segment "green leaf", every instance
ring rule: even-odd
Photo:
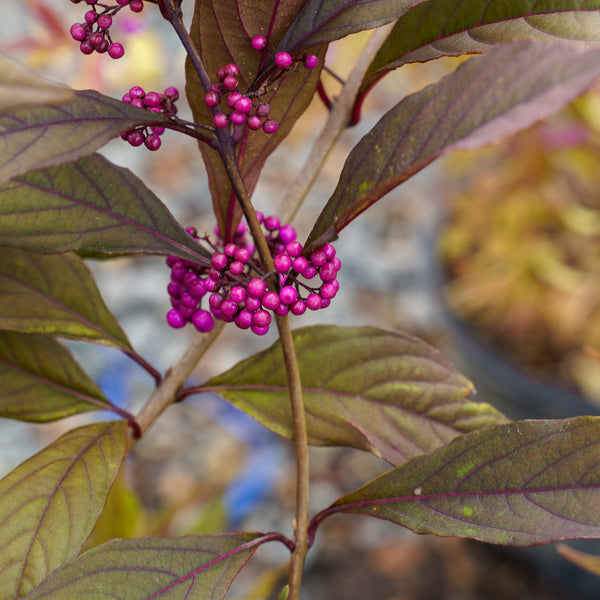
[[[74,359],[69,351],[54,339],[39,335],[0,331],[0,379],[2,383],[0,390],[0,417],[37,422],[49,421],[86,411],[110,408],[110,404],[95,383],[91,380]]]
[[[21,107],[26,106],[56,104],[71,102],[74,98],[74,91],[69,88],[54,84],[26,69],[4,56],[0,53],[0,113],[8,109],[14,108],[17,103]]]
[[[105,305],[91,275],[81,259],[74,254],[40,255],[6,247],[0,247],[0,329],[85,340],[114,346],[121,349],[131,349],[125,334]]]
[[[529,0],[497,0],[492,3],[485,0],[463,0],[459,7],[445,0],[430,0],[418,4],[404,13],[395,26],[370,66],[361,88],[361,92],[367,90],[384,74],[409,62],[423,62],[443,56],[455,56],[463,54],[485,52],[495,45],[520,40],[532,39],[550,41],[560,39],[572,41],[600,41],[600,1],[596,0],[576,4],[570,0],[549,0],[533,3]]]
[[[146,600],[150,599],[173,600],[179,599],[194,600],[220,600],[224,597],[232,581],[258,546],[254,541],[262,535],[253,533],[207,536],[188,536],[177,538],[150,537],[124,540],[116,540],[90,550],[74,561],[54,573],[36,589],[27,596],[27,600]]]
[[[287,32],[278,47],[292,53],[319,44],[330,42],[356,32],[381,26],[399,17],[412,6],[427,0],[309,0],[304,3],[304,8]]]
[[[293,334],[302,381],[309,443],[317,445],[346,445],[371,452],[395,464],[438,447],[461,433],[505,421],[504,417],[489,405],[472,402],[468,397],[473,391],[472,384],[441,357],[438,351],[418,339],[396,332],[370,327],[313,326],[295,330]],[[268,349],[243,361],[225,373],[209,380],[203,386],[206,391],[215,391],[277,433],[289,439],[293,438],[293,425],[290,410],[286,373],[279,342]]]
[[[321,69],[290,69],[272,83],[256,79],[259,70],[267,63],[272,62],[272,53],[255,51],[250,44],[253,36],[262,35],[268,38],[268,48],[274,48],[305,2],[298,0],[281,1],[234,0],[197,0],[191,31],[193,40],[202,57],[209,75],[215,81],[217,69],[233,61],[240,69],[238,92],[258,92],[260,87],[261,100],[270,104],[270,116],[280,124],[276,134],[267,135],[262,130],[252,131],[245,128],[235,150],[240,171],[248,191],[252,194],[266,160],[290,132],[294,124],[311,102],[318,83]],[[200,148],[207,170],[214,210],[220,230],[226,236],[234,231],[241,214],[233,195],[230,181],[219,153],[202,142]],[[204,91],[189,59],[186,65],[187,84],[186,91],[196,122],[213,124],[212,114],[204,102]],[[322,67],[326,47],[314,49]]]
[[[430,454],[421,456],[376,478],[358,490],[341,498],[315,518],[314,524],[329,514],[345,512],[366,514],[397,523],[418,533],[465,537],[491,543],[519,546],[533,545],[571,538],[600,538],[600,469],[599,465],[600,417],[578,417],[564,420],[524,421],[505,424],[463,435]]]
[[[30,170],[71,161],[92,153],[122,132],[139,125],[152,122],[158,124],[168,122],[168,118],[160,114],[141,109],[93,91],[76,91],[74,101],[51,106],[23,106],[15,96],[15,107],[0,114],[0,184]]]
[[[519,42],[494,49],[461,65],[456,71],[422,90],[407,97],[387,113],[357,145],[347,159],[336,189],[318,219],[309,237],[309,241],[334,238],[340,230],[385,194],[426,166],[440,155],[456,149],[473,149],[493,142],[527,127],[556,111],[589,87],[600,76],[600,48],[584,51],[559,45],[536,42]]]
[[[28,593],[57,568],[74,558],[93,527],[103,508],[107,495],[124,456],[127,426],[125,421],[97,423],[72,430],[26,461],[0,481],[0,596],[0,600],[13,600]]]
[[[161,201],[130,170],[112,164],[98,153],[74,162],[29,172],[0,186],[0,244],[43,253],[79,250],[104,254],[144,252],[151,253],[173,254],[185,259],[207,262],[210,255],[185,232]]]

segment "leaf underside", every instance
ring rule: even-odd
[[[188,536],[177,538],[152,537],[123,540],[115,540],[86,552],[73,562],[60,569],[27,596],[27,600],[143,600],[158,599],[165,600],[202,599],[221,600],[235,577],[256,548],[252,543],[260,534],[226,534],[210,536]]]
[[[371,452],[397,465],[414,456],[433,450],[461,433],[505,421],[504,417],[489,405],[475,403],[468,398],[473,392],[472,385],[440,356],[439,352],[418,339],[396,332],[369,327],[314,326],[295,330],[293,334],[303,388],[309,443],[317,445],[345,445]],[[277,433],[289,439],[293,438],[293,427],[289,404],[286,373],[279,343],[243,361],[227,372],[206,382],[204,388],[215,391]]]
[[[41,582],[54,570],[74,558],[91,531],[104,506],[108,492],[115,478],[124,455],[127,425],[125,421],[96,423],[72,430],[26,461],[0,481],[0,581],[0,600],[13,600],[26,594]]]
[[[523,546],[547,543],[562,539],[600,537],[600,417],[578,417],[564,420],[523,421],[500,425],[459,436],[443,447],[427,455],[420,456],[376,478],[358,490],[340,499],[322,513],[321,517],[338,512],[348,512],[365,514],[394,522],[419,533],[432,533],[437,535],[467,537],[490,543]]]
[[[381,118],[377,124],[354,148],[346,161],[336,189],[318,218],[307,243],[318,243],[319,238],[330,239],[377,200],[443,154],[458,149],[472,149],[489,144],[529,126],[558,110],[591,86],[600,74],[600,48],[583,51],[566,46],[536,42],[518,42],[494,49],[463,64],[453,73],[420,91],[408,96]]]
[[[45,336],[4,331],[0,331],[0,377],[2,384],[0,391],[0,417],[37,422],[49,421],[86,411],[110,408],[110,404],[96,384],[84,372],[68,350],[54,339]]]
[[[93,252],[101,254],[123,254],[136,252],[173,254],[185,259],[207,262],[210,256],[177,222],[165,206],[130,170],[112,164],[98,153],[74,162],[29,172],[0,186],[0,244],[43,253],[62,252],[73,250]]]

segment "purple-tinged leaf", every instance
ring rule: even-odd
[[[75,92],[75,99],[71,102],[49,106],[23,106],[19,104],[19,98],[15,98],[15,107],[0,114],[0,183],[31,170],[71,161],[92,153],[122,132],[141,124],[168,122],[168,118],[160,114],[135,107],[116,99],[89,90]]]
[[[81,368],[66,348],[52,338],[34,334],[24,334],[0,330],[0,377],[2,384],[0,391],[0,417],[37,422],[49,421],[86,411],[111,408],[108,401],[97,386]]]
[[[458,434],[506,421],[504,417],[489,405],[475,403],[468,398],[473,392],[472,384],[443,359],[437,350],[417,339],[401,333],[369,327],[348,328],[331,326],[312,326],[293,331],[303,389],[309,443],[317,445],[345,445],[371,452],[394,464],[399,464],[414,456],[428,452],[446,443]],[[286,373],[278,341],[268,349],[243,361],[225,373],[211,379],[204,384],[203,389],[216,392],[275,432],[290,439],[294,436]]]
[[[161,201],[130,170],[116,166],[97,153],[74,162],[29,172],[10,181],[0,185],[0,244],[41,253],[64,252],[70,250],[79,250],[105,254],[138,252],[172,254],[191,260],[207,262],[210,256],[177,222]]]
[[[556,549],[562,556],[579,567],[600,577],[600,556],[598,556],[586,553],[566,545],[567,544],[558,544]]]
[[[316,45],[330,42],[356,32],[381,26],[398,18],[414,5],[427,1],[425,0],[309,0],[304,3],[304,8],[287,32],[278,47],[289,52],[295,52]]]
[[[21,107],[25,106],[67,103],[73,101],[75,92],[69,88],[54,84],[34,73],[26,69],[4,56],[0,54],[0,113],[14,108],[16,103]]]
[[[302,0],[281,1],[277,0],[197,0],[191,31],[192,37],[202,57],[207,70],[213,81],[218,81],[216,74],[219,68],[233,61],[240,69],[238,93],[251,91],[260,94],[260,101],[270,104],[270,117],[279,123],[278,132],[268,135],[261,130],[251,131],[244,127],[236,147],[236,154],[241,174],[250,194],[254,189],[261,171],[267,159],[289,133],[295,123],[311,102],[319,80],[321,67],[310,70],[301,67],[289,70],[270,84],[268,80],[256,81],[257,74],[272,55],[267,48],[274,48],[304,4]],[[207,170],[214,210],[221,232],[232,232],[242,213],[233,196],[230,181],[218,152],[205,144],[199,144]],[[212,114],[204,102],[204,92],[189,59],[186,65],[187,81],[186,91],[196,122],[213,124]],[[261,34],[269,41],[263,53],[252,49],[251,38]],[[314,50],[322,66],[326,48],[323,46]],[[231,110],[222,99],[223,111],[228,114]]]
[[[176,538],[150,537],[112,541],[92,549],[58,570],[27,596],[27,600],[175,600],[221,600],[240,570],[258,546],[257,540],[263,535],[254,533],[239,533],[208,536],[197,536],[193,535]]]
[[[313,242],[323,235],[325,239],[335,237],[340,230],[385,194],[426,166],[440,155],[456,149],[473,149],[493,142],[527,127],[556,111],[590,87],[600,75],[600,47],[585,51],[562,45],[533,42],[519,42],[494,49],[461,65],[456,71],[422,90],[407,97],[387,113],[354,148],[346,161],[336,189],[318,219],[308,239]]]
[[[533,39],[544,41],[568,40],[574,42],[600,41],[600,1],[596,0],[576,5],[570,0],[549,0],[533,3],[529,0],[497,0],[492,3],[485,0],[462,0],[459,6],[446,0],[430,0],[418,4],[404,13],[395,26],[370,66],[361,87],[363,93],[387,72],[410,62],[423,62],[440,57],[485,52],[495,45],[520,40]]]
[[[89,271],[80,258],[74,254],[42,255],[0,246],[0,329],[28,333],[34,333],[85,340],[114,346],[127,351],[131,348],[126,336],[104,303]]]
[[[72,430],[26,461],[0,481],[0,600],[14,600],[25,595],[45,579],[50,573],[76,556],[93,527],[104,506],[107,495],[119,469],[125,450],[127,425],[125,421],[97,423]]]
[[[460,436],[430,454],[420,456],[376,478],[358,490],[341,498],[314,519],[313,528],[326,516],[340,512],[365,514],[394,522],[419,533],[464,537],[497,544],[524,546],[546,543],[563,539],[600,537],[600,417],[578,417],[564,420],[523,421],[499,425]]]

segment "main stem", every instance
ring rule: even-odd
[[[294,534],[294,549],[290,563],[288,600],[298,600],[299,596],[304,564],[308,548],[308,513],[309,479],[308,446],[302,387],[294,343],[288,317],[276,318],[287,376],[294,430],[294,438],[297,467],[296,476],[296,508]],[[229,133],[224,130],[217,130],[218,143],[216,148],[220,155],[234,191],[247,221],[265,272],[274,272],[273,259],[236,161],[234,144]],[[163,0],[163,14],[171,23],[183,44],[205,91],[209,91],[211,82],[201,57],[183,23],[181,11],[173,7],[172,0]],[[277,282],[273,277],[269,284],[273,290]]]

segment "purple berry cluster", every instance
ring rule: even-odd
[[[210,244],[214,250],[210,267],[171,256],[167,257],[167,264],[171,269],[171,280],[167,288],[173,308],[167,313],[167,323],[175,328],[180,328],[191,322],[199,332],[208,332],[214,327],[214,318],[234,323],[241,329],[249,329],[258,335],[267,334],[272,318],[272,313],[278,316],[303,314],[307,310],[326,308],[339,289],[337,277],[341,264],[333,246],[329,244],[305,256],[303,246],[296,239],[296,232],[291,225],[282,225],[276,216],[265,217],[257,212],[272,254],[279,285],[277,291],[269,291],[265,280],[272,274],[264,272],[251,244],[247,242],[245,224],[240,224],[232,242],[224,244],[219,238],[216,244]],[[207,309],[201,308],[204,296],[208,296]],[[188,228],[188,232],[198,240],[196,231]]]
[[[239,67],[234,63],[230,63],[218,69],[217,74],[218,81],[211,84],[211,89],[205,94],[205,103],[210,109],[219,107],[224,109],[214,115],[213,120],[215,127],[223,130],[231,125],[238,126],[245,124],[251,130],[262,130],[269,135],[276,132],[279,126],[278,122],[269,116],[270,110],[269,104],[261,101],[258,94],[244,95],[237,91],[239,86]],[[277,52],[274,58],[275,64],[282,70],[290,68],[294,61],[288,52]],[[251,41],[251,45],[255,50],[259,51],[265,48],[267,44],[266,38],[256,35]],[[317,66],[318,62],[317,56],[310,54],[304,56],[303,63],[306,68],[311,69]],[[224,98],[226,107],[221,104]]]
[[[83,1],[92,8],[85,13],[83,23],[75,23],[71,26],[70,31],[72,38],[80,43],[80,51],[85,54],[91,54],[95,51],[99,53],[107,53],[113,59],[121,58],[125,53],[122,44],[113,42],[110,35],[109,30],[113,23],[113,17],[127,4],[133,12],[141,12],[143,8],[143,0],[116,0],[116,5],[108,5],[95,0],[70,0],[76,4]]]
[[[177,89],[173,87],[169,87],[161,94],[157,92],[145,92],[140,86],[133,86],[122,98],[123,102],[130,104],[139,108],[144,108],[153,112],[161,113],[167,116],[174,116],[177,112],[177,108],[175,104],[179,97],[179,93]],[[153,126],[149,128],[146,126],[140,126],[121,133],[121,138],[134,147],[140,146],[143,144],[150,150],[154,151],[159,149],[161,145],[161,141],[160,137],[164,132],[165,128],[160,126]]]

